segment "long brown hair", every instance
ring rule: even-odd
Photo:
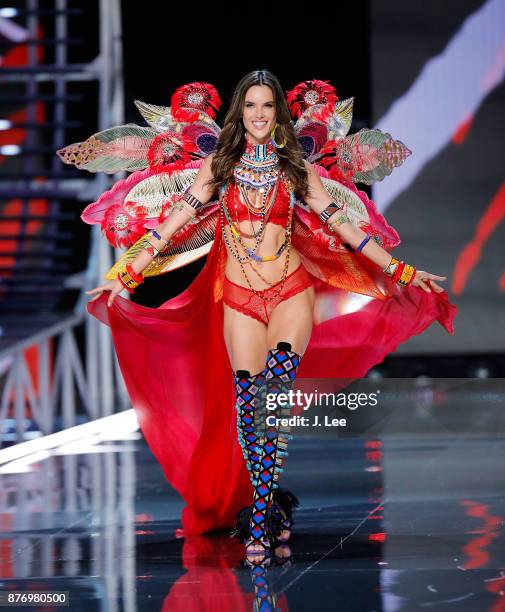
[[[249,88],[254,85],[268,85],[273,93],[275,105],[277,128],[275,132],[275,140],[282,143],[286,140],[285,147],[276,149],[281,169],[292,181],[296,196],[303,199],[308,193],[308,174],[303,161],[302,149],[297,139],[286,100],[278,78],[267,70],[256,70],[245,75],[236,86],[217,145],[215,154],[211,164],[213,178],[209,183],[218,189],[227,181],[233,179],[233,169],[246,147],[245,131],[242,120],[245,97]]]

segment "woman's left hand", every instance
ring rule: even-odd
[[[435,279],[440,280],[444,280],[448,277],[444,276],[440,276],[426,272],[427,271],[417,270],[414,278],[411,284],[413,286],[418,286],[422,288],[425,292],[431,292],[430,286],[438,293],[444,291],[444,288],[439,285],[435,282],[434,283]]]

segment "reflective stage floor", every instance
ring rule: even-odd
[[[183,503],[164,479],[160,468],[132,423],[132,411],[121,413],[97,431],[69,440],[0,463],[1,515],[0,591],[68,591],[70,610],[185,610],[243,611],[256,609],[362,611],[370,612],[414,610],[505,611],[505,414],[505,397],[497,387],[470,391],[462,401],[442,399],[425,387],[421,402],[398,401],[383,420],[373,422],[356,436],[294,435],[281,485],[295,492],[300,501],[290,545],[278,550],[268,567],[252,569],[243,564],[243,544],[221,533],[185,539],[174,537]],[[48,605],[26,609],[54,609]]]

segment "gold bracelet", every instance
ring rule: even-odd
[[[328,222],[328,226],[331,230],[346,222],[350,222],[350,220],[348,216],[344,213],[336,219],[334,221]]]
[[[181,199],[173,205],[174,209],[186,212],[187,215],[192,218],[196,216],[196,210],[191,206],[184,200]]]

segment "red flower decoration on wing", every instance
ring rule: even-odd
[[[287,101],[292,117],[299,117],[306,110],[312,106],[316,105],[326,105],[333,106],[339,100],[334,87],[330,84],[328,80],[324,81],[316,79],[305,81],[300,83],[294,88],[287,93]]]
[[[340,181],[350,181],[356,172],[362,171],[363,167],[362,158],[357,140],[350,138],[343,137],[336,140],[328,141],[322,149],[318,163],[324,167],[329,171],[330,178]]]
[[[198,120],[200,112],[204,112],[214,119],[217,111],[220,107],[222,102],[216,89],[211,83],[198,82],[194,82],[182,86],[177,89],[172,96],[171,101],[171,107],[172,115],[177,121],[192,122]]]
[[[122,204],[114,204],[106,212],[101,222],[101,228],[107,239],[110,244],[116,247],[124,246],[129,247],[146,233],[143,223],[144,215],[142,215],[142,207],[136,207],[136,213],[141,215],[141,218],[135,218],[130,215]]]
[[[192,153],[197,152],[198,148],[192,140],[182,134],[171,131],[167,131],[162,133],[155,137],[150,146],[148,153],[149,167],[158,172],[173,172],[182,168],[195,157]]]

